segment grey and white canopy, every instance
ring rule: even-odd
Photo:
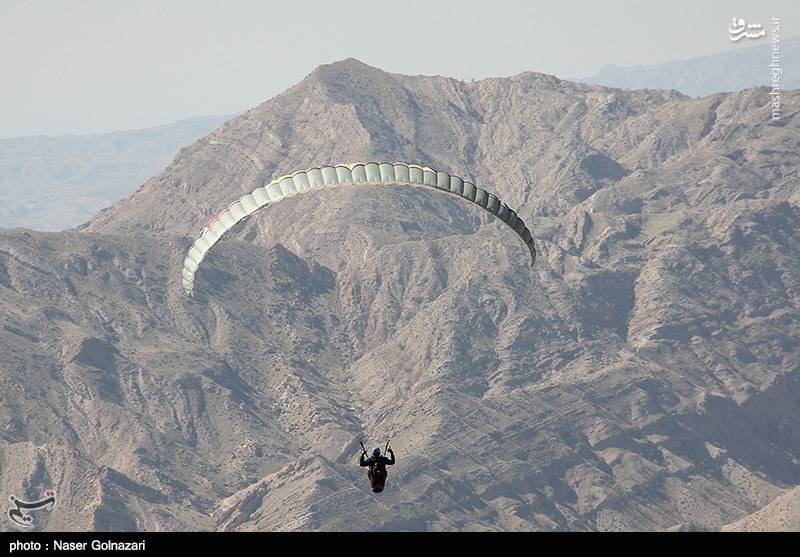
[[[210,249],[228,230],[260,209],[292,196],[326,187],[350,184],[387,185],[391,184],[425,186],[458,196],[477,205],[501,220],[516,232],[529,249],[532,267],[536,258],[535,245],[530,232],[521,218],[514,211],[492,194],[461,178],[423,166],[403,163],[380,163],[371,162],[328,166],[302,171],[280,177],[261,187],[243,196],[213,218],[196,239],[185,257],[182,273],[182,285],[187,294],[192,295],[196,271]]]

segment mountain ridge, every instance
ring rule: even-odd
[[[800,483],[800,426],[794,403],[800,395],[800,308],[797,92],[787,92],[784,122],[770,123],[768,90],[756,89],[693,100],[677,92],[616,90],[535,76],[475,82],[391,75],[350,62],[324,69],[182,150],[168,169],[76,231],[57,233],[0,230],[0,305],[8,321],[0,330],[0,456],[1,490],[31,496],[47,484],[63,492],[64,501],[41,526],[48,529],[415,530],[603,530],[720,529],[764,507]],[[214,247],[199,271],[193,300],[180,290],[180,260],[209,215],[276,175],[329,162],[384,159],[417,161],[467,176],[504,198],[531,225],[541,257],[532,271],[516,238],[491,218],[436,192],[398,186],[351,186],[300,195],[254,215]],[[358,438],[381,444],[390,436],[399,458],[379,499],[371,493],[358,463]]]
[[[645,64],[630,66],[606,65],[597,72],[578,81],[628,89],[675,89],[691,97],[702,97],[721,92],[737,91],[758,86],[771,86],[770,70],[772,42],[766,42],[761,44],[683,60],[677,60],[653,64]],[[787,90],[800,88],[800,81],[797,77],[797,54],[800,50],[800,36],[780,38],[781,88]]]

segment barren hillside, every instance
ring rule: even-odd
[[[767,88],[693,99],[674,92],[626,91],[563,81],[536,73],[473,82],[386,73],[351,59],[319,68],[298,84],[186,148],[164,172],[75,232],[0,231],[0,491],[33,497],[52,486],[61,497],[54,512],[35,515],[46,529],[417,530],[582,530],[719,529],[757,511],[800,484],[800,138],[796,125],[800,92],[785,93],[784,121],[770,123]],[[194,299],[180,289],[180,263],[192,238],[215,212],[240,195],[284,173],[324,164],[361,160],[416,161],[470,178],[509,203],[532,228],[541,254],[534,270],[514,233],[473,207],[432,191],[396,186],[350,186],[295,197],[255,215],[216,246],[198,272]],[[398,456],[383,494],[373,496],[357,463],[359,436],[381,445],[389,435]]]

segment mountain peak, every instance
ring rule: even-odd
[[[380,69],[370,65],[354,57],[349,57],[344,59],[339,60],[326,64],[322,64],[316,68],[318,70],[323,68],[340,69],[356,69],[354,68],[368,69],[382,71]]]
[[[350,57],[348,58],[317,66],[308,77],[316,76],[321,78],[341,76],[346,76],[356,74],[379,74],[388,75],[388,73],[381,69],[367,64],[355,58]]]

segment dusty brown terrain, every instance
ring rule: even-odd
[[[723,531],[790,531],[795,532],[800,531],[800,488],[795,487],[766,505],[757,511],[723,527]]]
[[[184,149],[166,171],[77,231],[50,234],[20,230],[0,232],[0,494],[33,497],[52,486],[60,496],[54,512],[37,514],[38,527],[50,529],[413,530],[623,530],[753,528],[797,529],[797,506],[783,501],[800,483],[800,136],[797,129],[799,92],[786,92],[783,122],[770,123],[767,88],[694,99],[670,91],[625,91],[572,83],[535,73],[469,83],[446,78],[398,76],[349,60],[318,68],[302,82]],[[295,197],[258,214],[214,248],[198,273],[194,300],[180,291],[179,269],[186,247],[216,209],[279,174],[324,163],[381,160],[419,161],[469,178],[501,196],[533,227],[541,255],[529,272],[524,248],[509,229],[448,196],[415,188],[354,186]],[[373,496],[357,463],[359,435],[379,444],[390,434],[398,459],[383,495]],[[781,521],[754,520],[775,505]]]

